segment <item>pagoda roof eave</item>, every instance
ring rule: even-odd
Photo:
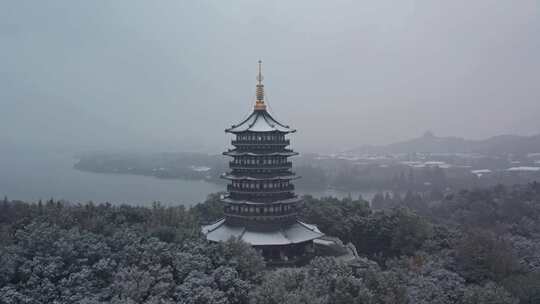
[[[286,133],[284,134],[290,133],[294,133],[298,131],[295,129],[291,129],[287,131],[275,130],[266,131],[249,130],[237,131],[232,128],[228,128],[230,129],[226,129],[225,132],[228,133],[236,134],[248,132],[259,133],[266,133],[271,132]]]
[[[258,181],[267,180],[295,180],[301,178],[300,176],[296,175],[285,175],[269,177],[259,177],[245,176],[241,176],[230,174],[222,174],[220,177],[224,179],[233,180],[254,180]]]
[[[230,156],[246,156],[244,155],[251,156],[295,156],[299,154],[298,152],[290,151],[264,153],[244,152],[239,151],[235,150],[232,150],[230,151],[223,152],[223,155]]]
[[[240,205],[247,205],[262,206],[266,206],[282,204],[288,204],[297,203],[302,201],[302,198],[301,198],[297,196],[292,198],[282,200],[278,200],[270,202],[257,202],[246,200],[241,200],[231,199],[230,197],[226,196],[220,199],[223,203],[224,203]]]
[[[226,241],[233,237],[237,238],[253,246],[284,245],[296,244],[314,240],[325,236],[315,225],[310,225],[297,220],[292,224],[275,231],[262,231],[256,230],[243,226],[230,226],[223,218],[216,222],[202,227],[202,231],[206,236],[209,241],[220,242]]]
[[[267,132],[293,133],[297,131],[286,125],[282,124],[276,120],[265,110],[254,110],[247,118],[238,124],[226,129],[225,132],[230,133],[257,132],[263,133]]]

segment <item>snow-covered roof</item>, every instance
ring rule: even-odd
[[[480,169],[476,170],[471,170],[471,173],[476,174],[485,174],[492,173],[492,170],[488,169]]]
[[[518,167],[512,167],[507,169],[507,171],[534,171],[532,172],[540,171],[540,167],[534,167],[520,166]]]
[[[291,133],[297,131],[287,126],[282,124],[276,120],[265,110],[254,110],[248,118],[236,125],[233,125],[232,127],[225,130],[226,132],[235,133],[239,133],[248,131],[255,132],[274,132],[274,131],[287,133]]]
[[[214,224],[203,226],[202,231],[206,236],[208,240],[217,242],[226,241],[233,237],[244,241],[254,246],[271,245],[284,245],[300,243],[316,239],[322,237],[323,235],[315,225],[310,225],[297,220],[293,223],[276,230],[268,231],[258,231],[242,226],[232,226],[227,223],[225,219],[221,219]]]
[[[227,196],[223,196],[221,200],[225,203],[233,204],[237,204],[258,205],[267,205],[286,204],[297,203],[302,200],[296,196],[292,198],[282,200],[278,200],[271,202],[255,202],[247,200],[242,200],[232,199]]]
[[[223,174],[222,173],[221,178],[225,179],[234,180],[252,180],[256,181],[263,180],[291,180],[298,179],[301,177],[299,176],[290,174],[286,175],[267,177],[263,177],[243,176],[228,174]]]
[[[471,173],[475,175],[480,178],[481,177],[484,175],[492,173],[492,170],[488,169],[480,169],[476,170],[471,170]]]

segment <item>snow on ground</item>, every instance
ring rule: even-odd
[[[512,167],[507,169],[507,171],[516,172],[533,172],[540,171],[540,167],[522,166],[518,166],[520,167]]]

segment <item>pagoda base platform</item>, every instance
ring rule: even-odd
[[[305,260],[309,260],[314,251],[313,240],[317,239],[325,235],[315,226],[307,224],[295,219],[292,223],[271,227],[267,226],[239,225],[232,225],[223,218],[212,224],[201,227],[208,240],[216,242],[226,241],[233,238],[243,241],[251,245],[261,253],[269,265],[296,265],[300,264]]]
[[[212,224],[203,226],[202,231],[208,240],[217,242],[226,241],[232,238],[236,238],[254,246],[277,246],[297,244],[309,241],[322,237],[323,235],[315,225],[310,225],[297,220],[287,225],[281,225],[274,227],[260,227],[249,225],[231,225],[225,219],[221,219]]]

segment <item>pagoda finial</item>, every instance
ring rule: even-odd
[[[258,62],[258,72],[257,79],[258,83],[256,87],[256,99],[255,110],[265,110],[266,106],[264,102],[264,86],[262,83],[263,78],[262,73],[262,62],[260,59]]]

